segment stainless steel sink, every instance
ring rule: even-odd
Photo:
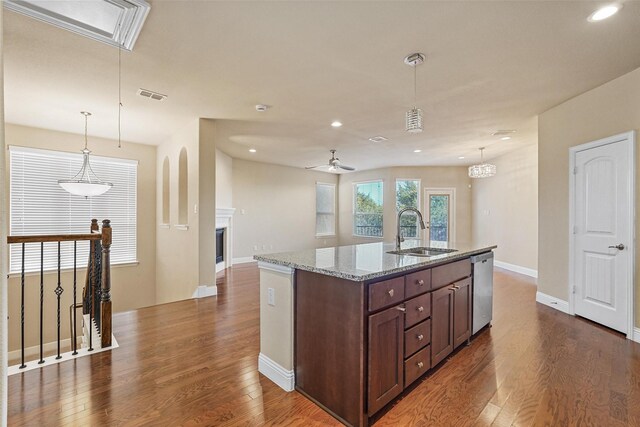
[[[449,253],[456,252],[456,249],[433,248],[427,247],[416,247],[412,248],[409,248],[398,251],[392,251],[386,252],[390,254],[415,256],[424,257],[428,257],[441,255]]]

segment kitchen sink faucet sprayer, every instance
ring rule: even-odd
[[[412,211],[416,213],[418,217],[421,229],[424,230],[426,227],[421,213],[418,209],[411,207],[401,209],[398,213],[397,220],[397,226],[396,247],[396,251],[401,251],[401,244],[405,239],[401,235],[401,228],[400,224],[401,220],[401,216],[408,211]]]

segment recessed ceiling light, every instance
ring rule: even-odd
[[[594,22],[601,21],[610,17],[617,13],[621,9],[622,5],[618,4],[611,4],[600,8],[591,14],[588,18],[588,22]]]
[[[252,153],[256,153],[257,151],[256,149],[252,148],[248,150],[250,151],[248,152]]]
[[[369,137],[369,141],[378,143],[387,141],[389,139],[383,136],[375,136],[370,138]]]
[[[331,125],[332,127],[337,128],[341,127],[342,125],[343,124],[339,121],[336,120],[331,123]]]
[[[458,159],[462,160],[462,159],[466,158],[463,156],[459,156]]]
[[[506,137],[499,138],[504,141],[509,140],[512,138],[508,136],[504,136]]]
[[[415,152],[413,153],[419,153],[423,150],[419,149],[417,149],[413,151]]]

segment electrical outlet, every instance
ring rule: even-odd
[[[266,245],[262,245],[262,250],[266,250]]]
[[[246,213],[245,209],[241,209],[241,214],[243,215],[247,214]]]
[[[258,251],[258,245],[254,245],[253,247],[254,251]]]
[[[273,245],[269,245],[269,250],[273,250],[274,248],[274,246]]]
[[[275,306],[275,293],[274,288],[268,288],[268,296],[267,294],[268,300],[268,304],[271,306]]]
[[[194,214],[197,214],[198,212],[198,206],[199,205],[195,204],[194,205],[193,211],[194,209]]]

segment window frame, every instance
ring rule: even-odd
[[[352,225],[351,229],[352,233],[352,237],[358,238],[371,239],[384,240],[384,227],[385,187],[385,183],[384,179],[380,178],[381,179],[374,179],[370,180],[353,182],[352,187]],[[382,218],[381,227],[382,231],[381,236],[360,235],[355,233],[356,225],[355,217],[356,213],[357,195],[357,186],[361,184],[367,184],[369,183],[381,183],[382,193]]]
[[[316,221],[315,238],[329,238],[337,236],[337,185],[334,183],[330,183],[318,181],[315,184],[316,205],[315,208]],[[325,186],[332,187],[333,191],[333,233],[318,233],[317,223],[318,209],[317,202],[318,186]]]
[[[423,209],[421,211],[421,194],[422,184],[420,178],[395,178],[394,195],[395,193],[394,207],[396,215],[396,229],[398,220],[397,215],[399,211],[397,205],[398,197],[397,186],[399,181],[418,181],[417,204],[416,209],[420,210],[424,217]],[[417,230],[417,237],[409,237],[405,239],[410,239],[419,240],[422,238],[422,234],[423,230],[418,226],[418,222],[416,222]]]

